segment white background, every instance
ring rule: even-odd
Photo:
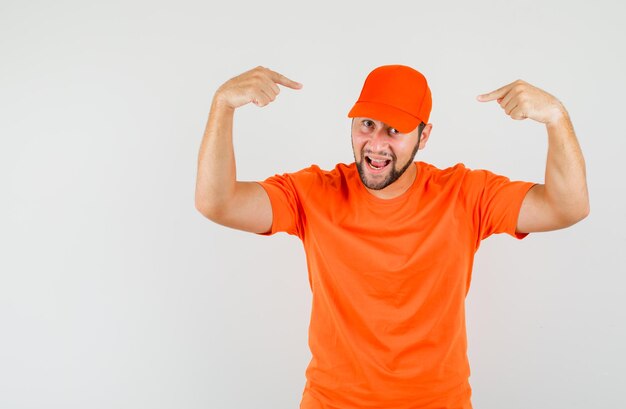
[[[239,180],[256,180],[317,164],[324,169],[353,161],[347,112],[356,100],[367,73],[380,64],[407,64],[426,74],[433,93],[432,134],[417,158],[443,168],[461,162],[471,168],[484,168],[517,180],[543,182],[547,149],[546,127],[533,121],[512,121],[496,103],[478,103],[474,97],[521,78],[557,96],[569,111],[586,160],[591,207],[590,217],[568,229],[532,234],[522,242],[501,234],[485,240],[476,256],[467,317],[474,408],[625,408],[625,344],[626,226],[623,159],[626,151],[624,124],[626,9],[622,1],[606,1],[338,2],[303,5],[292,2],[251,2],[67,1],[49,2],[0,0],[0,408],[298,408],[305,381],[304,372],[310,358],[307,337],[311,298],[303,249],[297,238],[285,234],[263,237],[222,227],[203,218],[194,207],[197,155],[214,91],[225,81],[260,64],[305,84],[301,91],[284,88],[274,103],[262,108],[249,104],[236,111],[234,135]]]

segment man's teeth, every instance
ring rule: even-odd
[[[367,156],[366,156],[368,164],[374,169],[378,170],[383,168],[386,167],[391,160],[389,159],[384,159],[380,160],[372,159],[371,157]]]

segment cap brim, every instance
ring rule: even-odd
[[[403,111],[385,104],[370,102],[358,101],[352,108],[348,114],[348,117],[365,117],[381,121],[403,133],[409,133],[415,129],[420,124],[421,120]]]

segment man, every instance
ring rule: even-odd
[[[512,119],[530,119],[546,124],[549,145],[544,184],[511,180],[486,170],[470,170],[460,163],[444,170],[414,159],[418,150],[424,148],[433,127],[428,121],[432,104],[431,93],[424,75],[402,64],[378,67],[367,76],[359,98],[350,111],[354,164],[339,164],[328,172],[315,165],[290,174],[275,175],[262,182],[236,181],[232,136],[233,110],[250,102],[262,107],[275,100],[280,85],[299,90],[303,86],[267,68],[257,67],[227,81],[216,91],[199,155],[195,208],[211,220],[225,226],[265,235],[281,231],[300,237],[305,249],[313,298],[309,337],[312,359],[306,371],[307,380],[301,402],[301,409],[370,408],[471,408],[464,302],[469,286],[474,255],[482,240],[495,233],[507,233],[522,240],[528,233],[566,228],[587,216],[589,209],[584,160],[565,107],[553,96],[521,80],[478,97],[479,102],[496,100]]]

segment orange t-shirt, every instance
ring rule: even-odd
[[[273,176],[260,183],[269,195],[273,213],[273,225],[267,235],[283,232],[298,236],[304,244],[312,294],[312,306],[309,329],[309,346],[313,356],[305,372],[307,378],[300,409],[353,409],[374,408],[397,409],[471,409],[464,301],[469,289],[474,255],[482,240],[495,233],[507,233],[521,240],[528,233],[514,233],[523,197],[535,183],[511,180],[486,170],[470,170],[461,163],[443,170],[418,160],[416,180],[406,192],[393,199],[380,199],[371,194],[361,182],[355,164],[339,164],[331,171],[322,170],[316,165],[296,172]]]

